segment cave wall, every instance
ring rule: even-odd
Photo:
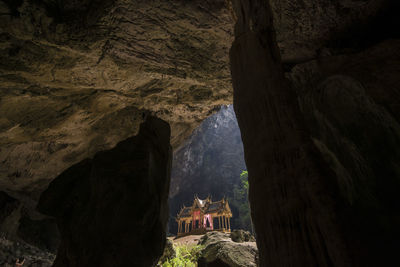
[[[364,44],[368,46],[349,47],[348,53],[343,54],[343,48],[333,51],[339,55],[331,56],[332,50],[321,54],[313,61],[295,66],[292,70],[284,69],[273,26],[271,8],[268,1],[235,1],[235,8],[238,18],[235,30],[235,39],[230,52],[234,92],[234,105],[242,135],[250,185],[250,200],[259,249],[261,266],[388,266],[397,265],[396,243],[399,238],[399,202],[395,196],[400,187],[399,158],[400,137],[398,112],[399,66],[398,41],[392,40]],[[393,30],[391,38],[399,37],[396,25],[389,25]]]
[[[93,159],[86,159],[68,169],[50,183],[48,188],[40,197],[38,208],[42,213],[55,217],[61,234],[61,243],[53,266],[154,266],[162,254],[166,238],[166,226],[168,218],[168,197],[170,178],[170,169],[172,153],[170,142],[170,126],[164,121],[154,117],[149,117],[141,125],[138,135],[121,142],[113,149],[97,153]]]

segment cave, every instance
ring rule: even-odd
[[[204,120],[219,111],[223,105],[233,105],[238,124],[249,181],[249,199],[259,255],[258,266],[361,266],[400,266],[397,253],[400,236],[400,127],[400,37],[399,0],[192,0],[188,1],[94,0],[73,1],[61,0],[0,0],[0,244],[19,251],[18,242],[24,241],[31,254],[6,256],[1,249],[0,264],[15,263],[15,257],[25,257],[27,267],[38,254],[32,246],[57,254],[55,259],[45,255],[48,266],[155,266],[163,253],[169,219],[168,196],[182,181],[170,185],[173,152],[177,152]],[[220,264],[220,259],[208,265]]]

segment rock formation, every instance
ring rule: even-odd
[[[395,191],[400,187],[399,154],[400,138],[398,113],[393,112],[398,108],[398,74],[400,64],[396,41],[386,42],[355,55],[322,58],[304,65],[296,66],[291,74],[285,79],[280,55],[273,29],[271,9],[267,1],[235,1],[235,9],[238,17],[235,32],[236,37],[230,53],[234,92],[234,104],[242,134],[246,163],[249,173],[251,209],[260,253],[260,266],[389,266],[400,260],[396,256],[396,242],[399,238],[398,219],[400,203],[395,197]]]
[[[31,196],[35,201],[50,181],[64,170],[85,158],[94,156],[96,152],[112,148],[119,142],[136,134],[142,119],[142,110],[150,111],[171,124],[171,144],[176,148],[206,117],[210,115],[222,104],[232,103],[232,93],[228,60],[228,51],[233,38],[233,18],[226,8],[224,0],[164,1],[87,0],[83,1],[26,0],[22,1],[0,1],[0,163],[0,185],[3,190]]]
[[[228,53],[233,37],[234,15],[228,0],[155,1],[95,0],[76,1],[34,0],[0,1],[0,115],[0,185],[2,189],[17,194],[20,200],[28,194],[35,200],[53,178],[67,168],[99,151],[112,148],[119,142],[137,133],[141,118],[142,109],[149,110],[170,123],[172,132],[171,144],[176,149],[199,123],[213,112],[220,104],[232,104],[232,89],[230,79]],[[354,46],[360,47],[373,43],[389,34],[396,26],[396,1],[386,0],[354,1],[346,0],[271,0],[278,45],[286,67],[291,68],[295,64],[315,59],[320,55],[353,51]],[[376,22],[380,17],[384,24]]]
[[[166,237],[165,229],[168,217],[168,211],[167,202],[169,186],[171,155],[170,138],[170,129],[167,123],[154,117],[148,117],[141,126],[138,135],[121,142],[113,149],[97,153],[93,159],[87,159],[71,167],[55,179],[41,196],[38,208],[42,213],[56,217],[61,234],[61,242],[54,265],[55,267],[68,266],[153,266],[162,254]]]
[[[216,266],[224,267],[222,266],[231,267],[244,267],[257,266],[258,252],[255,242],[234,242],[230,237],[228,233],[214,232],[209,232],[200,239],[198,244],[203,246],[199,260],[199,267],[210,267]]]
[[[254,242],[256,241],[254,237],[252,236],[250,232],[242,230],[240,230],[236,229],[231,232],[230,237],[234,242]]]

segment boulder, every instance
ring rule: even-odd
[[[250,232],[242,230],[233,230],[230,235],[230,237],[232,240],[232,241],[241,243],[242,242],[254,242],[256,241],[254,237],[255,236],[252,236]]]
[[[236,242],[233,242],[228,233],[214,232],[209,232],[200,239],[198,244],[204,246],[199,259],[198,264],[199,267],[222,266],[238,267],[242,267],[257,266],[258,258],[258,250],[255,242],[244,242],[240,243]]]
[[[61,236],[61,242],[53,267],[75,266],[152,266],[156,264],[163,251],[166,238],[165,232],[168,215],[168,198],[170,171],[171,149],[170,142],[170,129],[167,123],[157,118],[149,116],[145,122],[141,124],[139,134],[120,143],[113,149],[97,153],[93,159],[87,159],[73,166],[65,171],[52,182],[40,198],[38,208],[44,214],[56,217]]]

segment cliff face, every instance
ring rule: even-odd
[[[182,146],[174,152],[171,176],[170,197],[170,212],[169,231],[175,233],[177,229],[177,225],[174,219],[183,204],[187,206],[192,205],[194,195],[197,194],[201,198],[205,198],[210,194],[214,200],[219,200],[223,197],[231,197],[234,186],[239,183],[240,173],[246,169],[243,153],[243,146],[241,140],[240,133],[232,105],[225,107],[221,107],[220,111],[208,118],[199,126]],[[234,216],[238,215],[235,209],[233,210]],[[237,226],[232,225],[233,229]]]

